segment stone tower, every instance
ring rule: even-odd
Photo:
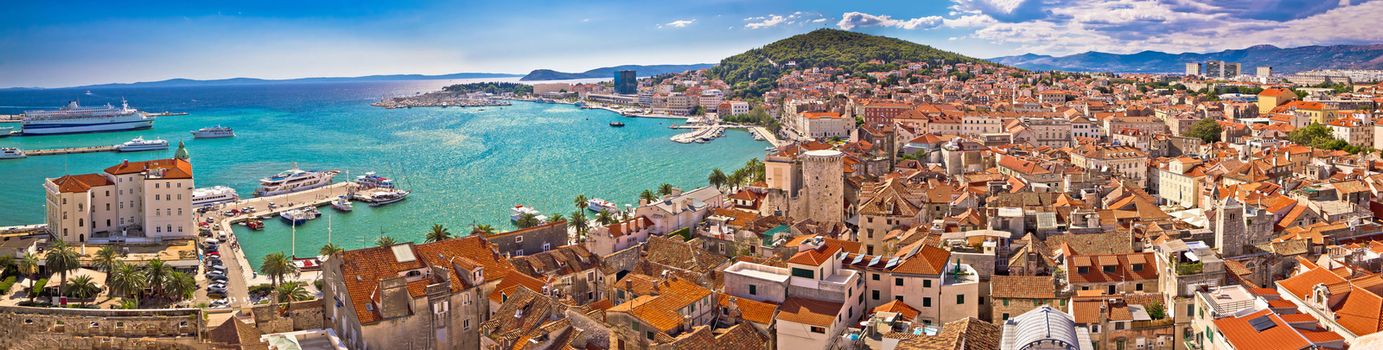
[[[817,150],[805,152],[800,158],[802,165],[803,188],[800,196],[806,210],[806,217],[821,223],[838,223],[844,221],[844,196],[843,153],[835,150]]]
[[[1215,236],[1215,247],[1223,257],[1230,257],[1242,255],[1244,251],[1243,247],[1249,243],[1246,231],[1244,216],[1244,206],[1231,196],[1217,206],[1214,226]]]

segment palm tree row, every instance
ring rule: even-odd
[[[142,265],[134,265],[119,261],[108,264],[107,287],[112,294],[128,298],[144,296],[163,298],[169,301],[191,299],[197,288],[196,280],[192,275],[175,270],[160,259],[156,258]],[[78,288],[76,278],[72,288]]]
[[[760,181],[766,181],[766,171],[765,164],[757,158],[753,158],[746,162],[744,166],[734,171],[728,175],[718,168],[713,169],[707,178],[710,185],[718,189],[728,189],[733,191],[745,185]]]

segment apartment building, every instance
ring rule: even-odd
[[[185,158],[166,159],[132,162],[128,161],[106,168],[102,173],[71,175],[46,179],[43,186],[45,191],[46,224],[51,234],[65,241],[74,243],[91,242],[96,243],[119,242],[157,242],[162,240],[196,238],[197,230],[191,200],[194,184],[192,166]]]

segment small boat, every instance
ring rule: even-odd
[[[394,191],[385,192],[374,195],[369,205],[373,207],[381,206],[398,202],[404,200],[411,192],[403,190],[392,190]]]
[[[85,90],[83,93],[83,94],[88,96],[92,96],[94,94],[89,90]]]
[[[0,137],[5,137],[10,136],[14,134],[14,128],[12,127],[0,127]]]
[[[349,199],[344,196],[339,197],[331,202],[332,207],[339,211],[345,212],[349,212],[353,210],[353,206]]]
[[[322,269],[320,258],[312,257],[314,258],[293,258],[292,261],[296,268],[300,271],[314,271]]]
[[[526,206],[519,204],[521,205],[515,205],[511,210],[511,221],[516,222],[522,217],[527,214],[532,214],[541,222],[546,222],[548,218],[535,209]]]
[[[778,148],[774,147],[770,146],[771,147],[766,147],[764,150],[767,152],[776,152]]]
[[[28,156],[21,150],[17,148],[0,148],[0,159],[11,159],[24,158]]]
[[[611,202],[598,198],[594,198],[587,201],[587,209],[596,212],[609,211],[613,211],[618,210],[618,206]]]
[[[131,140],[115,146],[115,150],[122,152],[129,152],[155,150],[162,150],[170,148],[167,140],[158,139],[150,140],[146,140],[141,137],[137,137]]]
[[[264,226],[263,222],[258,219],[251,219],[246,222],[246,226],[252,230],[263,230]]]
[[[625,125],[623,122],[619,121],[613,121],[609,123],[609,126],[614,127],[624,127]]]
[[[195,139],[213,138],[219,138],[234,137],[235,135],[232,128],[220,126],[202,128],[191,132]]]
[[[321,213],[314,208],[307,208],[305,209],[296,209],[290,210],[280,213],[280,217],[284,220],[293,225],[297,225],[302,224],[310,220],[318,218]]]
[[[393,180],[378,175],[372,171],[371,172],[367,172],[363,175],[357,177],[355,181],[362,189],[376,188],[394,188]]]

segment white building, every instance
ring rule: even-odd
[[[46,195],[46,222],[51,233],[64,241],[102,243],[114,241],[137,242],[157,242],[165,239],[194,238],[198,229],[193,221],[192,196],[194,185],[191,165],[187,160],[174,158],[139,162],[126,161],[95,174],[70,175],[47,179],[44,184]]]

